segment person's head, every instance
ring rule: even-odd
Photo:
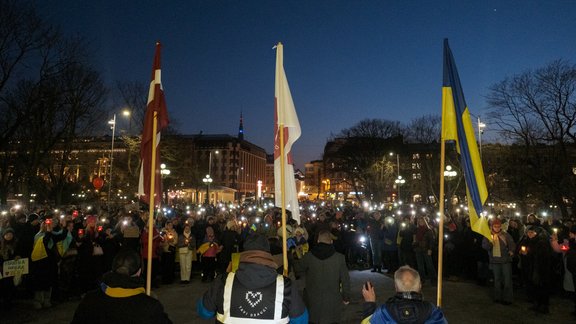
[[[537,236],[542,232],[542,228],[541,227],[532,225],[527,228],[526,234],[530,239],[534,239]]]
[[[11,228],[6,228],[3,232],[2,236],[3,240],[7,242],[11,242],[14,238],[14,230]]]
[[[569,238],[572,239],[576,239],[576,225],[574,225],[570,227],[569,234]]]
[[[381,217],[381,213],[377,211],[373,213],[373,218],[377,221],[379,221]]]
[[[245,251],[257,250],[259,251],[270,252],[270,244],[268,240],[265,236],[255,233],[251,234],[249,234],[246,239],[243,246]]]
[[[429,227],[427,220],[425,217],[419,217],[417,221],[417,225],[420,227]]]
[[[498,233],[500,232],[502,228],[502,224],[500,220],[496,218],[492,221],[492,230],[494,233]]]
[[[237,229],[237,225],[236,221],[232,220],[229,220],[226,224],[226,229],[232,231],[236,231]]]
[[[321,230],[318,235],[318,243],[332,244],[333,243],[332,236],[331,232],[327,230]]]
[[[126,276],[135,277],[139,276],[141,272],[141,262],[140,255],[136,252],[130,248],[126,248],[119,251],[114,258],[112,262],[112,271],[118,274]]]
[[[214,230],[211,226],[207,226],[205,230],[206,236],[207,239],[211,240],[215,238],[215,235]]]
[[[401,267],[395,272],[394,277],[395,287],[397,292],[421,292],[421,282],[419,273],[415,270],[409,266],[406,265]]]
[[[40,222],[39,215],[35,213],[31,213],[33,214],[28,215],[28,222],[33,225],[38,225]]]

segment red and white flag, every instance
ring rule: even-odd
[[[150,195],[154,195],[154,203],[156,206],[160,204],[162,195],[160,165],[160,155],[159,144],[161,136],[161,131],[166,128],[169,123],[164,94],[161,82],[161,66],[160,61],[161,45],[158,41],[156,47],[151,80],[143,129],[140,153],[141,163],[138,193],[142,201],[146,203],[150,203]],[[155,184],[154,192],[150,193],[150,186],[152,171],[152,159],[155,159]],[[157,117],[157,128],[156,134],[153,134],[154,118],[155,112]],[[152,150],[153,140],[156,147],[155,156],[152,156]]]
[[[276,47],[277,51],[275,79],[275,129],[274,152],[275,201],[276,206],[282,207],[282,195],[285,195],[285,208],[291,211],[292,217],[300,223],[300,217],[294,170],[291,151],[292,145],[301,136],[301,129],[283,66],[283,46],[280,42]],[[283,138],[284,142],[284,149],[285,177],[284,182],[285,188],[281,188],[281,174],[280,131],[279,127],[283,125],[284,134]]]

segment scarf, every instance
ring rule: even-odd
[[[272,256],[269,252],[257,250],[251,250],[240,253],[240,263],[250,263],[263,265],[271,268],[276,269],[279,267],[272,257]],[[232,268],[232,263],[230,263],[227,268],[227,272],[231,272]]]
[[[494,233],[493,238],[493,244],[492,253],[493,257],[502,257],[500,245],[499,240],[499,233]]]

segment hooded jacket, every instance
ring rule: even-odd
[[[350,281],[348,269],[343,255],[337,252],[332,244],[319,243],[294,266],[298,275],[305,275],[306,287],[304,291],[304,299],[309,310],[310,314],[310,322],[319,323],[332,323],[341,321],[341,312],[344,301],[350,301]]]
[[[283,283],[283,299],[281,313],[283,318],[288,318],[290,323],[308,323],[308,313],[296,288],[288,277],[279,278],[276,268],[271,256],[268,252],[251,250],[241,253],[238,269],[235,273],[231,273],[216,280],[209,289],[197,303],[197,311],[200,317],[207,319],[217,316],[222,319],[222,314],[226,314],[225,303],[225,287],[227,282],[232,285],[231,297],[229,311],[232,316],[250,319],[261,315],[257,313],[275,310],[276,298],[262,298],[262,296],[271,295],[278,291],[277,281],[281,279]],[[254,312],[247,311],[249,306],[255,310]],[[217,319],[216,323],[224,323]],[[273,319],[268,321],[272,323]]]

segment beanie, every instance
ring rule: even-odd
[[[254,250],[258,250],[268,252],[270,252],[270,245],[267,239],[267,238],[262,235],[258,234],[252,234],[247,237],[245,241],[243,246],[245,251]]]

